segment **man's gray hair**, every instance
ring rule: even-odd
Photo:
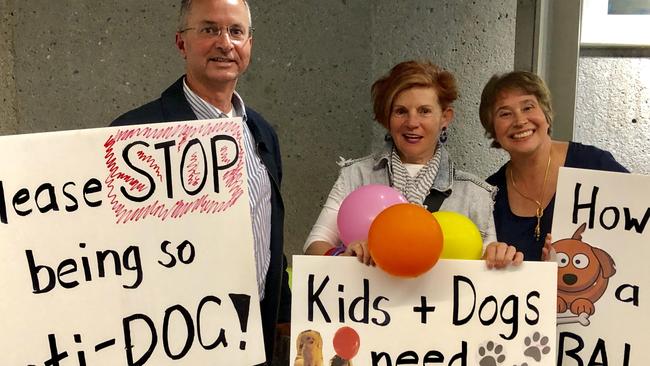
[[[181,31],[187,28],[187,16],[191,10],[191,6],[192,0],[181,0],[180,9],[178,28],[177,31]],[[249,27],[252,27],[252,20],[250,8],[248,2],[245,0],[241,0],[245,5],[248,13]]]

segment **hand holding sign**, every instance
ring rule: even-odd
[[[404,203],[389,207],[380,213],[373,222],[370,228],[368,239],[368,245],[371,256],[378,266],[392,275],[407,277],[415,277],[431,269],[439,259],[443,244],[443,236],[440,226],[434,217],[425,208],[409,203]]]

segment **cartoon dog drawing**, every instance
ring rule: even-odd
[[[582,241],[582,236],[587,224],[583,223],[576,231],[570,239],[564,239],[554,242],[553,246],[556,252],[558,265],[558,294],[557,313],[563,313],[568,310],[577,316],[583,313],[590,315],[595,313],[595,303],[603,294],[607,287],[609,279],[616,273],[615,264],[611,256],[603,250]]]
[[[297,354],[294,362],[294,366],[323,366],[323,356],[322,351],[323,343],[322,338],[319,332],[312,330],[305,330],[298,335],[296,343],[297,349]]]

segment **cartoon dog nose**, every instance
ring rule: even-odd
[[[564,274],[562,277],[563,282],[568,285],[572,285],[576,283],[577,281],[577,276],[574,274]]]

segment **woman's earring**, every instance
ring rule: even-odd
[[[439,137],[439,142],[443,144],[447,141],[448,137],[447,131],[447,127],[443,127],[441,130]]]

